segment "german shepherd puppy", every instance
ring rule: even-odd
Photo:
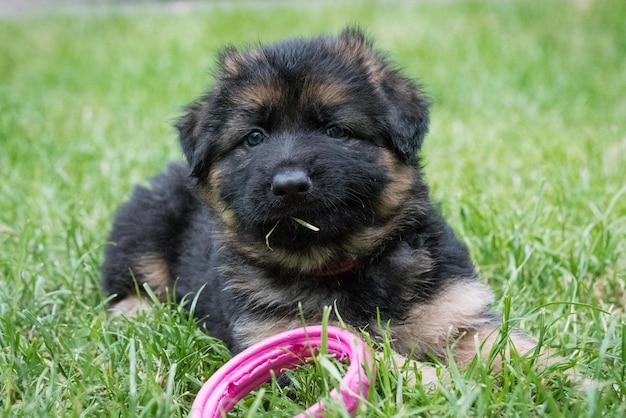
[[[431,202],[420,164],[420,150],[429,125],[428,99],[415,82],[401,74],[361,31],[352,27],[335,36],[294,39],[246,50],[227,48],[221,53],[214,87],[190,106],[176,125],[186,161],[172,164],[167,171],[153,178],[151,188],[136,187],[132,198],[118,210],[105,252],[103,287],[112,297],[113,310],[133,310],[145,303],[140,292],[146,284],[161,299],[173,291],[177,299],[197,297],[195,312],[199,325],[237,352],[279,331],[320,322],[324,306],[334,306],[346,325],[379,336],[387,325],[396,351],[420,361],[432,355],[445,359],[450,347],[458,364],[468,364],[476,353],[476,338],[485,342],[483,350],[488,352],[496,339],[500,319],[489,309],[494,294],[479,281],[467,249]],[[512,335],[519,352],[530,350],[535,343],[523,334]]]

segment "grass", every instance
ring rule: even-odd
[[[168,160],[181,158],[172,124],[184,106],[209,85],[214,53],[227,42],[237,45],[337,30],[356,21],[370,31],[408,74],[419,78],[433,99],[432,126],[424,148],[425,169],[435,195],[457,232],[468,244],[483,277],[495,289],[504,318],[524,328],[567,359],[564,363],[539,372],[530,357],[513,357],[498,376],[489,373],[489,365],[478,361],[467,369],[442,368],[443,383],[432,388],[407,385],[411,369],[397,370],[390,359],[388,342],[373,344],[379,352],[377,384],[360,415],[373,417],[440,416],[624,416],[626,412],[626,170],[626,44],[626,3],[619,1],[516,1],[484,2],[460,0],[453,2],[406,2],[224,3],[190,4],[187,10],[167,3],[72,9],[0,19],[0,316],[0,416],[185,416],[199,387],[230,355],[219,342],[200,332],[185,310],[162,305],[134,322],[110,320],[105,313],[106,298],[99,289],[99,266],[110,222],[117,205],[128,196],[132,185],[161,170]],[[290,416],[336,385],[330,361],[296,371],[291,389],[269,384],[236,405],[239,416]],[[590,388],[578,389],[564,381],[559,368],[573,365],[594,381]],[[340,404],[329,407],[329,416],[343,416]]]

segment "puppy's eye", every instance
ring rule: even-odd
[[[349,131],[341,127],[337,126],[330,126],[325,130],[325,134],[330,137],[335,138],[344,138],[348,136],[349,136]]]
[[[245,142],[249,147],[253,147],[258,145],[263,142],[266,138],[266,137],[261,131],[257,130],[253,130],[244,137]]]

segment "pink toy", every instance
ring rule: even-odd
[[[311,326],[284,332],[266,339],[250,347],[234,357],[222,367],[203,385],[192,406],[191,418],[216,418],[224,416],[235,404],[249,392],[272,378],[272,374],[279,375],[283,370],[294,368],[311,358],[322,344],[323,326]],[[355,411],[360,398],[367,397],[369,383],[366,370],[370,369],[373,380],[375,375],[374,366],[369,350],[360,339],[350,332],[329,325],[325,330],[328,336],[327,340],[328,354],[335,354],[340,361],[349,359],[349,366],[340,386],[340,394],[334,389],[329,396],[335,399],[342,399],[350,413]],[[320,416],[325,408],[321,400],[298,416],[299,418]]]

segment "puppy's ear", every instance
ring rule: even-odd
[[[429,105],[429,100],[414,81],[402,75],[387,58],[384,54],[376,50],[372,41],[357,27],[347,27],[338,37],[340,52],[352,62],[357,62],[361,64],[373,86],[380,92],[386,109],[385,121],[390,143],[395,152],[409,164],[416,164],[418,160],[417,154],[421,147],[423,140],[428,129],[429,119],[428,109]]]
[[[387,127],[390,134],[390,140],[394,150],[410,164],[416,164],[418,160],[418,154],[429,126],[429,109],[430,101],[415,82],[401,75],[397,71],[393,70],[386,73],[381,82],[381,87],[387,99],[388,111],[386,119]]]
[[[176,124],[179,134],[179,139],[182,150],[191,168],[191,175],[202,180],[208,173],[211,162],[209,149],[210,143],[210,138],[212,130],[209,121],[209,107],[212,100],[212,95],[210,94],[193,103],[186,108],[186,114],[179,119]]]

